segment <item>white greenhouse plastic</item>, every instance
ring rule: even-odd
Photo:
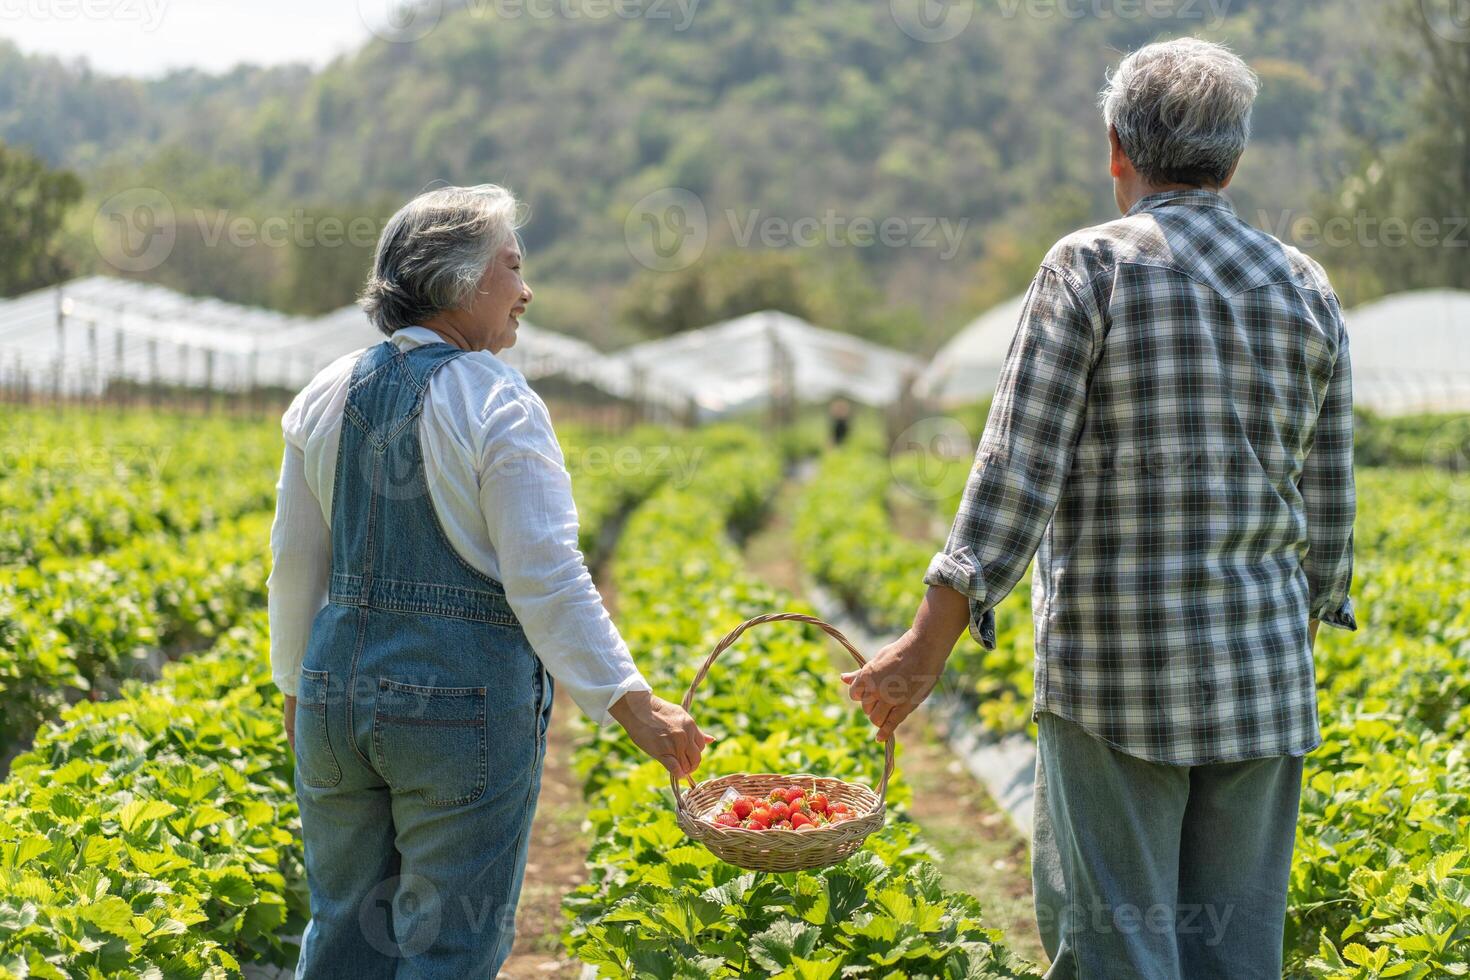
[[[923,363],[908,354],[849,335],[818,327],[794,316],[776,311],[763,311],[627,348],[613,356],[627,366],[643,389],[665,387],[689,392],[701,417],[714,417],[768,404],[774,391],[784,386],[800,401],[817,402],[841,395],[871,406],[885,406],[898,400],[906,384],[920,371]]]
[[[1345,312],[1353,364],[1355,404],[1384,415],[1445,411],[1470,411],[1470,290],[1419,290],[1392,295]],[[971,403],[991,396],[1017,327],[1024,298],[1023,294],[998,305],[968,324],[938,352],[920,377],[914,393],[945,406]]]

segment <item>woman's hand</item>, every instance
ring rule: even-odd
[[[703,733],[690,715],[680,706],[663,700],[646,691],[633,691],[625,694],[611,707],[610,712],[642,751],[665,766],[675,779],[681,779],[692,774],[699,767],[704,747],[714,741],[714,737]]]
[[[294,754],[294,732],[296,705],[297,699],[293,696],[286,695],[285,699],[284,716],[284,726],[287,740]]]

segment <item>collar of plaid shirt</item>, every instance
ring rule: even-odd
[[[1159,192],[1142,197],[1127,211],[1127,216],[1169,205],[1185,205],[1211,207],[1235,213],[1232,203],[1221,194],[1203,189],[1184,189]]]

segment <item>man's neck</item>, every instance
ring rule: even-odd
[[[1125,189],[1123,204],[1123,213],[1128,213],[1139,201],[1146,197],[1162,193],[1199,190],[1219,194],[1222,188],[1217,185],[1195,185],[1178,183],[1156,184],[1139,181]]]

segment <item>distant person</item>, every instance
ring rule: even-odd
[[[831,403],[829,410],[831,442],[834,447],[840,447],[848,437],[850,412],[848,403],[844,399],[838,398]]]
[[[604,608],[581,554],[570,481],[546,407],[520,373],[495,356],[515,342],[518,322],[534,295],[522,276],[514,197],[498,186],[442,187],[411,200],[383,230],[362,302],[385,342],[341,358],[311,380],[282,419],[287,444],[278,489],[269,598],[273,679],[286,696],[285,729],[294,751],[311,912],[296,973],[297,978],[494,977],[510,952],[556,681],[598,725],[613,720],[677,778],[695,770],[708,740],[682,708],[654,697]]]
[[[1066,236],[1050,250],[1030,287],[954,526],[923,578],[930,588],[911,629],[859,671],[844,675],[884,740],[931,690],[957,638],[965,629],[988,650],[995,644],[994,605],[1010,592],[1034,556],[1035,693],[1032,717],[1039,726],[1032,870],[1037,918],[1053,978],[1280,978],[1288,882],[1305,755],[1321,744],[1312,652],[1319,623],[1356,630],[1351,597],[1355,503],[1349,346],[1337,297],[1319,264],[1240,219],[1223,195],[1247,144],[1257,79],[1243,61],[1219,45],[1189,38],[1149,45],[1124,58],[1102,93],[1116,200],[1124,218]]]

